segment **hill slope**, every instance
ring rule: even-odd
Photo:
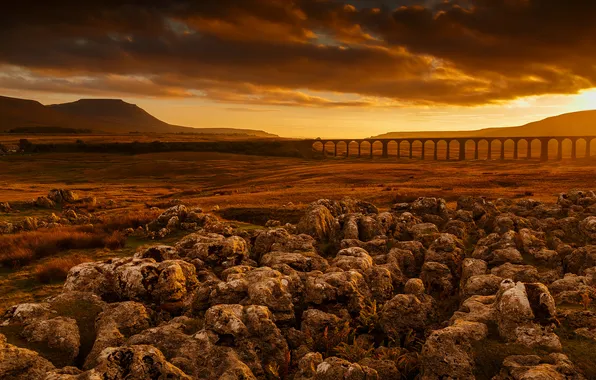
[[[105,131],[116,132],[123,131],[164,132],[192,132],[193,128],[179,127],[170,125],[156,118],[137,106],[118,99],[82,99],[75,102],[51,105],[47,107],[67,115],[82,119],[90,120],[102,126]]]
[[[13,128],[36,127],[54,127],[75,128],[82,123],[87,123],[74,117],[70,117],[60,112],[47,107],[36,101],[14,98],[4,97],[0,96],[0,131],[8,130]]]
[[[159,120],[138,106],[116,99],[82,99],[75,102],[45,106],[36,101],[0,96],[0,131],[7,131],[14,129],[34,128],[41,131],[46,130],[51,131],[50,127],[83,130],[91,130],[95,132],[118,133],[139,132],[176,133],[203,133],[207,134],[240,135],[260,137],[278,137],[263,131],[246,129],[222,128],[195,128],[172,125]]]
[[[439,131],[417,132],[391,132],[373,137],[376,138],[396,138],[433,137],[522,137],[545,136],[585,136],[596,135],[596,110],[589,110],[564,114],[548,118],[521,126],[514,127],[492,128],[468,131]]]

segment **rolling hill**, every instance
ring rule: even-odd
[[[141,108],[137,106],[118,99],[83,99],[70,103],[58,104],[45,106],[37,101],[0,96],[0,131],[21,130],[34,130],[38,132],[46,131],[50,132],[59,129],[91,131],[101,133],[153,132],[158,133],[196,133],[230,135],[243,135],[255,137],[276,137],[278,136],[258,130],[227,128],[193,128],[168,124],[156,118]]]
[[[522,137],[545,136],[589,136],[596,135],[596,110],[589,110],[564,114],[548,118],[521,126],[513,127],[491,128],[467,131],[437,131],[415,132],[391,132],[372,137],[375,138],[396,138],[433,137]]]

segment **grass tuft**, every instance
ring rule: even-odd
[[[16,268],[27,264],[35,260],[54,255],[58,253],[73,249],[81,250],[84,249],[103,248],[116,249],[123,247],[125,242],[125,237],[119,232],[108,234],[102,231],[96,232],[85,232],[75,228],[64,227],[48,230],[29,231],[18,234],[0,236],[0,265],[12,268]]]
[[[82,263],[91,261],[91,259],[85,256],[74,255],[69,257],[53,258],[46,262],[37,266],[35,270],[35,278],[40,282],[45,284],[63,281],[66,279],[68,273],[71,268]]]

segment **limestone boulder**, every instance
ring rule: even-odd
[[[224,269],[243,264],[249,259],[249,248],[246,240],[238,236],[232,236],[226,237],[220,234],[214,233],[195,233],[188,235],[178,242],[175,246],[179,253],[181,258],[198,259],[211,267],[221,268]]]
[[[314,204],[309,207],[304,216],[299,222],[297,226],[297,231],[300,233],[309,235],[320,241],[330,241],[338,232],[339,227],[338,224],[328,208],[320,204]]]
[[[79,329],[76,320],[71,318],[59,317],[45,320],[37,320],[25,326],[21,334],[28,342],[37,344],[44,347],[49,351],[51,351],[54,358],[53,364],[60,367],[72,365],[79,352],[80,344],[80,338]]]
[[[308,273],[305,282],[305,296],[304,301],[309,304],[316,305],[320,305],[341,302],[351,311],[358,312],[362,309],[366,301],[371,299],[371,293],[369,288],[363,275],[357,271],[353,270],[346,271],[322,273],[317,271]]]
[[[380,324],[385,333],[393,335],[406,332],[410,329],[417,330],[424,330],[436,317],[436,306],[432,297],[423,294],[418,296],[413,294],[398,294],[384,305],[380,312]]]
[[[546,379],[565,380],[569,379],[578,380],[584,380],[586,379],[570,360],[567,356],[559,353],[554,353],[544,358],[536,355],[516,356],[509,356],[503,361],[502,368],[499,374],[492,378],[493,380],[528,379]]]
[[[307,234],[294,235],[289,233],[285,228],[275,228],[261,231],[257,234],[254,241],[254,245],[252,249],[251,256],[255,261],[260,261],[262,256],[270,252],[278,251],[283,252],[314,252],[315,248],[314,245],[315,241],[313,237]]]
[[[374,369],[355,363],[351,363],[346,360],[335,357],[331,357],[326,359],[317,366],[316,373],[314,379],[317,380],[333,380],[337,379],[354,380],[378,380],[378,374]]]
[[[15,346],[8,343],[5,336],[0,333],[0,378],[5,379],[20,379],[41,380],[45,379],[47,373],[55,369],[54,365],[49,361],[40,356],[39,354],[33,351]]]
[[[262,256],[260,263],[263,266],[274,267],[278,265],[287,265],[299,272],[308,272],[316,270],[319,271],[324,271],[328,269],[329,265],[327,260],[315,252],[309,252],[305,251],[301,252],[289,252],[273,251],[275,252],[270,252]]]
[[[205,318],[205,330],[210,331],[218,335],[220,340],[226,337],[233,337],[229,344],[256,377],[262,377],[269,373],[272,366],[279,368],[286,368],[289,349],[286,341],[275,323],[273,314],[265,306],[217,305],[206,311]]]
[[[145,345],[133,345],[135,346],[109,347],[102,351],[97,360],[97,365],[82,376],[91,379],[99,378],[106,379],[170,379],[191,380],[192,378],[177,367],[167,361],[163,354],[156,347]]]
[[[480,341],[486,338],[488,334],[488,329],[486,325],[482,323],[457,320],[454,324],[443,329],[434,331],[428,338],[424,344],[421,354],[421,361],[423,368],[423,379],[439,379],[443,378],[462,379],[470,379],[474,378],[474,372],[475,364],[471,346],[473,342]]]
[[[96,322],[96,337],[92,348],[85,361],[84,368],[89,369],[95,366],[99,357],[103,350],[109,347],[116,347],[124,344],[127,338],[149,328],[151,323],[151,317],[147,308],[143,305],[137,302],[127,301],[127,302],[108,304],[105,308],[103,312],[98,315]]]

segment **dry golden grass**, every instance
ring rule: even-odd
[[[95,229],[101,229],[107,232],[115,232],[130,228],[136,229],[136,228],[144,226],[157,218],[161,212],[160,210],[156,210],[137,208],[131,208],[111,213],[101,218],[101,224],[97,225]]]
[[[29,263],[38,259],[54,255],[58,253],[74,249],[82,250],[80,249],[102,248],[117,249],[123,247],[126,239],[120,232],[115,232],[111,234],[86,232],[80,231],[75,228],[64,227],[52,229],[22,232],[18,234],[4,235],[0,235],[0,265],[15,268]]]
[[[131,238],[123,251],[107,251],[105,246],[116,247],[120,238],[116,235],[109,236],[113,231],[143,225],[154,219],[161,211],[150,210],[148,206],[168,207],[175,198],[187,205],[198,206],[209,212],[215,204],[220,207],[220,215],[243,221],[264,220],[275,213],[280,215],[279,220],[294,218],[311,202],[321,198],[339,199],[348,196],[373,202],[382,209],[388,209],[394,202],[410,201],[420,196],[439,196],[452,203],[463,195],[484,196],[490,198],[531,198],[554,203],[558,194],[574,188],[596,189],[596,160],[539,162],[535,160],[475,161],[441,161],[397,159],[335,158],[316,160],[192,152],[170,152],[138,155],[98,154],[49,154],[0,156],[0,202],[26,201],[47,194],[51,188],[67,188],[79,192],[81,196],[94,196],[98,198],[97,212],[105,212],[100,223],[91,228],[69,227],[67,231],[76,231],[82,240],[77,243],[67,239],[58,248],[44,244],[33,244],[35,233],[30,237],[0,237],[0,259],[5,268],[0,271],[0,308],[20,302],[33,302],[53,294],[60,288],[57,284],[41,285],[35,276],[36,266],[51,258],[84,255],[94,260],[133,253],[135,244],[148,243]],[[42,217],[61,210],[26,208],[17,213],[0,214],[0,220],[17,221],[26,216]],[[25,265],[15,270],[7,270],[7,265]],[[105,207],[106,200],[114,200],[113,206]]]
[[[352,196],[376,202],[388,208],[398,194],[406,196],[442,196],[451,201],[461,195],[482,195],[490,198],[505,197],[519,197],[528,192],[540,200],[553,201],[556,195],[571,188],[594,188],[596,184],[596,168],[594,160],[567,160],[542,163],[537,161],[434,161],[383,159],[348,159],[306,160],[294,158],[262,157],[215,153],[183,152],[169,152],[134,156],[110,154],[54,154],[0,157],[0,201],[23,200],[43,195],[52,187],[66,187],[105,199],[113,199],[124,209],[160,200],[164,202],[176,198],[208,208],[218,204],[222,207],[266,207],[277,208],[291,201],[298,208],[318,198]]]
[[[42,264],[38,265],[35,269],[35,276],[38,281],[45,284],[53,282],[63,281],[65,280],[70,269],[75,266],[82,263],[92,261],[89,257],[78,255],[73,255],[75,256],[65,257],[53,258]]]
[[[263,139],[263,137],[254,137],[243,135],[203,134],[185,134],[165,133],[143,134],[128,133],[118,134],[78,134],[74,135],[64,134],[22,134],[0,133],[0,143],[8,145],[18,145],[20,139],[26,139],[33,143],[41,144],[46,143],[74,143],[80,140],[87,143],[138,142],[151,142],[156,141],[179,142],[196,142],[219,141],[241,141],[255,139]],[[277,140],[283,138],[273,138]]]

